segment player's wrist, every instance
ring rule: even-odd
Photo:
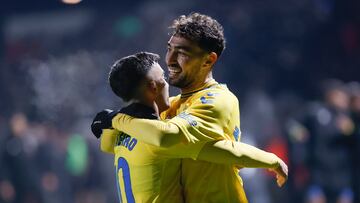
[[[281,162],[280,158],[276,155],[272,153],[269,153],[271,158],[271,164],[272,162],[271,167],[273,169],[278,169],[280,166],[280,162]]]

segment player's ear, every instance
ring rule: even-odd
[[[211,53],[207,54],[204,64],[206,67],[212,67],[217,60],[218,57],[216,53],[214,52],[209,52]]]

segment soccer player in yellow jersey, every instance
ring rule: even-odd
[[[171,100],[170,108],[161,117],[171,119],[165,122],[155,120],[135,119],[124,114],[119,114],[112,119],[112,126],[116,129],[134,135],[138,139],[150,144],[166,147],[179,143],[187,144],[192,143],[203,143],[205,147],[219,140],[231,141],[240,141],[240,128],[238,99],[224,86],[219,84],[213,79],[212,70],[225,47],[225,40],[222,26],[214,19],[208,16],[196,13],[185,16],[181,16],[172,23],[173,32],[168,44],[166,59],[169,72],[169,83],[181,89],[181,94]],[[181,165],[181,174],[179,174],[184,191],[185,202],[247,202],[242,181],[238,173],[238,169],[235,165],[212,163],[201,161],[195,161],[191,159],[183,159],[181,163],[172,163],[165,166],[170,168],[174,165]],[[210,161],[217,155],[212,153],[204,154],[200,153],[196,158]],[[265,158],[260,155],[255,157],[260,160]],[[252,167],[245,164],[238,164],[243,167]],[[232,142],[230,148],[238,145]]]
[[[236,143],[227,141],[201,142],[186,144],[179,144],[172,147],[162,148],[146,144],[137,139],[133,133],[128,135],[115,130],[105,129],[94,133],[98,136],[101,134],[101,149],[106,152],[114,153],[119,195],[122,202],[184,202],[182,191],[181,182],[179,174],[180,170],[179,159],[175,162],[168,162],[175,158],[190,158],[218,163],[235,164],[240,167],[245,166],[271,168],[282,176],[277,181],[284,181],[286,178],[287,169],[285,164],[276,156],[242,143]],[[110,72],[109,80],[112,88],[115,93],[126,101],[131,100],[131,104],[120,111],[140,118],[157,119],[160,112],[168,108],[168,85],[164,79],[163,71],[157,62],[159,56],[149,53],[143,52],[131,56],[125,57],[115,63]],[[143,129],[140,133],[147,137],[152,137],[151,133]],[[98,125],[101,119],[95,118],[92,127]],[[108,110],[97,115],[98,118],[103,114],[113,113]],[[259,156],[264,157],[259,159]]]

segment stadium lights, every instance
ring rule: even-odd
[[[83,0],[62,0],[63,3],[68,4],[77,4],[81,2]]]

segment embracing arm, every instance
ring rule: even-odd
[[[286,164],[278,157],[275,154],[267,152],[247,144],[239,142],[235,142],[227,140],[223,140],[221,141],[215,141],[206,143],[203,147],[198,155],[197,160],[199,160],[222,164],[233,164],[239,167],[254,168],[265,168],[275,172],[277,175],[277,182],[280,187],[285,183],[288,175],[288,169]]]
[[[275,154],[264,151],[250,145],[243,143],[239,142],[235,142],[227,140],[222,140],[220,141],[214,141],[206,143],[200,152],[198,159],[206,161],[209,161],[221,164],[233,164],[237,165],[241,167],[262,168],[276,168],[279,164],[278,162],[279,158]]]
[[[164,147],[168,147],[181,142],[181,132],[179,128],[175,124],[163,121],[146,119],[141,119],[132,117],[125,114],[117,114],[112,120],[112,125],[115,129],[126,133],[135,137],[139,140],[146,143],[157,146]]]

